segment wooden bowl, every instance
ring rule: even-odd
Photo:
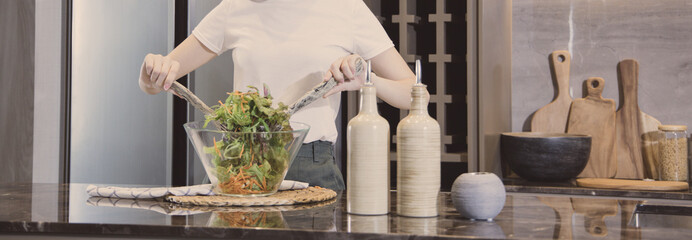
[[[509,165],[510,169],[522,178],[533,181],[565,181],[576,177],[582,172],[588,161],[591,148],[591,136],[579,134],[557,133],[523,132],[501,133],[501,159]]]

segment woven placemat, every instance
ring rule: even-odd
[[[200,206],[196,205],[184,204],[168,203],[171,205],[169,207],[171,210],[182,211],[216,212],[267,212],[278,211],[285,212],[301,210],[314,209],[329,206],[336,202],[336,198],[325,200],[326,201],[308,203],[304,204],[290,205],[260,206],[236,206],[232,207],[224,206]]]
[[[289,205],[319,202],[335,198],[337,194],[333,190],[319,187],[309,187],[305,189],[281,191],[273,195],[262,197],[242,197],[220,196],[168,196],[164,199],[168,201],[185,205],[212,206],[272,206]]]

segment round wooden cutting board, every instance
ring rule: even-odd
[[[576,180],[578,186],[582,187],[597,188],[619,189],[626,190],[637,190],[660,191],[671,191],[688,190],[689,186],[687,182],[665,181],[655,181],[633,180],[618,179],[598,178],[580,178]]]

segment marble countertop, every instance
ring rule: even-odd
[[[59,185],[55,184],[0,184],[0,235],[36,234],[43,235],[123,237],[171,237],[273,239],[439,239],[482,238],[575,239],[602,237],[618,239],[692,239],[692,201],[651,199],[643,200],[609,197],[554,195],[535,193],[508,192],[507,200],[503,210],[492,222],[473,221],[463,218],[454,210],[447,191],[440,194],[440,216],[431,218],[418,218],[400,217],[395,214],[380,216],[358,216],[345,213],[345,195],[340,193],[336,200],[316,204],[283,207],[221,208],[187,207],[160,201],[99,198],[89,198],[85,192],[86,184]],[[393,201],[396,193],[392,191]]]
[[[508,192],[534,193],[553,194],[583,195],[594,196],[620,197],[623,198],[648,198],[659,199],[682,200],[692,200],[692,190],[680,191],[645,191],[613,189],[603,189],[579,187],[574,179],[563,182],[537,182],[516,178],[507,178],[503,180]]]

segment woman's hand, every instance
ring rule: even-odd
[[[346,91],[359,90],[365,82],[365,71],[363,71],[356,77],[356,60],[359,59],[364,63],[366,62],[357,54],[353,54],[341,58],[332,63],[331,67],[329,69],[325,74],[323,79],[324,81],[329,80],[332,76],[337,81],[337,85],[323,96],[325,98],[330,96],[335,93]],[[364,68],[366,66],[361,66]]]
[[[139,84],[140,88],[145,92],[149,94],[156,94],[164,90],[177,95],[173,90],[168,90],[174,81],[192,71],[217,56],[216,54],[204,46],[197,39],[194,35],[190,35],[168,55],[164,56],[157,54],[148,54],[146,55],[140,71]]]
[[[140,72],[139,83],[140,88],[145,92],[149,94],[157,94],[163,90],[167,91],[173,83],[178,77],[180,66],[179,62],[170,58],[170,57],[157,54],[147,54],[145,58]]]

